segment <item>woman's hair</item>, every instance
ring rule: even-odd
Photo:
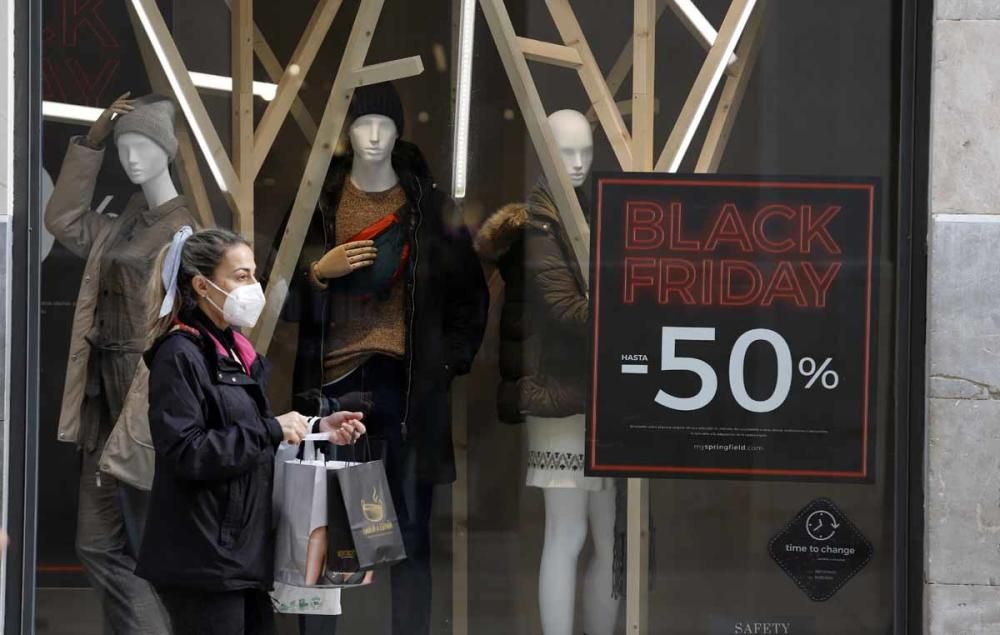
[[[168,315],[160,318],[159,314],[166,292],[162,278],[166,258],[171,244],[165,245],[157,258],[148,292],[149,326],[148,345],[169,331],[180,314],[197,307],[197,298],[192,285],[193,280],[198,274],[210,279],[228,251],[234,247],[241,245],[250,245],[242,237],[228,230],[220,229],[209,229],[199,231],[191,235],[183,245],[177,277],[176,294],[173,308]]]

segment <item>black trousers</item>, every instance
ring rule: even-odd
[[[375,356],[345,378],[324,388],[326,395],[334,397],[357,391],[373,393],[374,410],[365,421],[373,448],[384,447],[386,474],[408,558],[390,568],[392,603],[392,635],[426,635],[430,632],[432,587],[430,553],[430,524],[434,485],[417,479],[416,457],[410,446],[402,439],[401,425],[405,412],[406,377],[403,362],[382,356]],[[300,619],[300,635],[332,635],[336,633],[337,620],[335,616],[305,616]],[[345,591],[344,603],[345,611],[350,610],[349,591]]]
[[[169,614],[174,635],[276,635],[276,629],[272,603],[267,593],[256,589],[226,592],[185,591],[158,589],[158,593]]]

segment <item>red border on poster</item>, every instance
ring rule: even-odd
[[[739,181],[684,179],[666,179],[602,178],[598,184],[595,225],[597,245],[601,243],[603,189],[607,185],[667,185],[693,187],[747,187],[757,189],[765,187],[816,190],[866,190],[869,194],[869,201],[865,352],[864,358],[863,439],[860,471],[789,470],[765,468],[728,468],[600,464],[596,462],[597,434],[598,356],[599,346],[601,253],[599,249],[594,252],[595,263],[592,283],[595,305],[593,324],[593,370],[592,377],[590,441],[591,469],[613,472],[635,472],[704,475],[741,475],[817,477],[855,479],[868,477],[868,457],[870,417],[869,410],[870,398],[872,299],[874,243],[875,186],[870,184],[832,182],[828,183],[788,181]]]

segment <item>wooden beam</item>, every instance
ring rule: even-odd
[[[233,166],[241,184],[237,198],[238,215],[234,219],[234,229],[253,245],[254,239],[254,183],[256,176],[254,169],[254,104],[253,85],[254,63],[253,38],[253,0],[235,0],[231,5],[231,24],[230,47],[233,88],[231,99],[232,147]]]
[[[547,120],[546,113],[524,56],[521,52],[511,20],[502,0],[480,0],[480,4],[493,37],[540,162],[575,256],[585,278],[589,278],[590,229],[567,173],[559,158],[560,154]]]
[[[732,54],[756,5],[757,0],[733,0],[722,25],[716,43],[709,53],[697,77],[666,144],[655,166],[657,171],[668,172],[676,172],[682,161],[723,74],[727,61]]]
[[[631,170],[633,163],[631,148],[631,136],[616,105],[615,99],[607,85],[568,0],[546,0],[550,12],[564,42],[568,46],[576,49],[583,63],[577,70],[586,91],[621,167],[625,171]]]
[[[356,71],[361,70],[369,49],[372,37],[384,4],[384,0],[362,0],[334,81],[317,134],[317,142],[313,144],[273,267],[267,291],[267,306],[251,336],[257,350],[266,354],[269,347],[288,288],[303,246],[312,215],[315,211],[326,175],[333,157],[335,141],[342,130],[354,89],[351,79]]]
[[[378,83],[389,82],[414,76],[421,74],[425,70],[420,56],[409,57],[363,67],[351,73],[348,81],[354,89]]]
[[[632,128],[632,171],[649,171],[653,168],[655,116],[654,104],[655,96],[655,57],[656,29],[655,0],[634,0],[633,49],[634,53],[633,72]]]
[[[203,228],[215,228],[215,220],[212,208],[202,176],[187,124],[183,117],[178,117],[175,123],[175,135],[178,141],[178,152],[175,161],[177,166],[183,192],[188,202],[189,209],[193,212]],[[127,5],[129,15],[136,37],[140,53],[153,90],[162,95],[169,95],[173,92],[144,32],[131,5]]]
[[[267,42],[259,28],[255,26],[255,50],[263,68],[272,82],[279,83],[284,73],[284,69]],[[290,109],[292,116],[298,125],[306,140],[310,145],[315,141],[317,130],[317,124],[301,99],[297,94]]]
[[[759,56],[760,47],[763,40],[763,25],[769,4],[767,0],[759,0],[756,8],[737,49],[738,65],[736,74],[726,80],[707,133],[705,142],[698,160],[695,171],[699,173],[713,173],[718,171],[722,156],[726,148],[756,62]]]
[[[254,50],[265,72],[273,83],[279,84],[284,75],[285,71],[260,29],[255,22],[254,29]],[[291,113],[310,145],[314,142],[317,126],[301,98],[296,93],[291,108]],[[227,7],[231,5],[232,0],[226,0]],[[303,76],[307,73],[303,72]]]
[[[626,540],[626,632],[630,635],[647,635],[649,631],[648,626],[649,557],[650,551],[649,510],[649,481],[645,479],[627,479]]]
[[[172,93],[180,108],[217,183],[234,213],[239,214],[236,198],[241,186],[224,146],[215,129],[162,16],[155,0],[130,0],[130,7],[135,10],[142,33],[149,39],[152,49],[168,80]]]
[[[632,114],[633,102],[630,98],[629,100],[618,101],[617,105],[624,119],[629,119]],[[655,116],[656,115],[660,114],[660,102],[659,98],[655,98],[653,108]],[[588,121],[592,124],[599,124],[595,113],[591,112],[587,115]]]
[[[713,47],[717,40],[718,34],[712,25],[703,14],[691,0],[667,0],[668,5],[688,30],[707,52]],[[730,56],[727,65],[727,73],[734,75],[738,58],[735,54]]]
[[[606,82],[612,95],[616,95],[631,71],[634,60],[633,49],[633,38],[630,36],[607,76]],[[656,10],[654,22],[657,23],[666,9],[666,4],[667,0],[656,0]]]
[[[578,69],[583,63],[578,52],[574,49],[566,46],[518,36],[517,40],[522,52],[528,60],[566,68]]]
[[[295,104],[304,81],[329,31],[335,17],[342,4],[342,0],[319,0],[303,35],[286,68],[279,72],[280,78],[275,99],[270,102],[257,128],[254,143],[254,163],[253,172],[254,178],[258,174],[271,150],[274,142],[289,113]],[[255,47],[266,54],[260,57],[273,57],[273,53],[258,28]],[[272,61],[277,65],[277,58]]]
[[[631,71],[633,63],[633,39],[629,38],[607,75],[606,82],[612,95],[616,95]],[[658,23],[669,3],[675,0],[656,0],[656,9],[654,22]],[[735,53],[726,69],[731,75],[735,75],[734,65],[738,58],[739,54]],[[586,115],[592,121],[597,120],[592,107]],[[628,112],[622,111],[623,116]],[[716,33],[713,27],[712,32]],[[714,35],[711,42],[714,42]]]
[[[203,229],[214,228],[216,224],[212,207],[202,176],[198,162],[197,154],[186,122],[182,120],[176,123],[175,131],[178,141],[178,153],[176,161],[183,190],[189,206],[197,217]]]

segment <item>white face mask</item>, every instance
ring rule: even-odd
[[[251,328],[255,326],[266,304],[266,298],[260,283],[242,286],[229,293],[222,289],[206,278],[211,285],[227,296],[224,307],[220,309],[211,299],[206,297],[213,306],[223,312],[223,316],[226,322],[234,326]]]

